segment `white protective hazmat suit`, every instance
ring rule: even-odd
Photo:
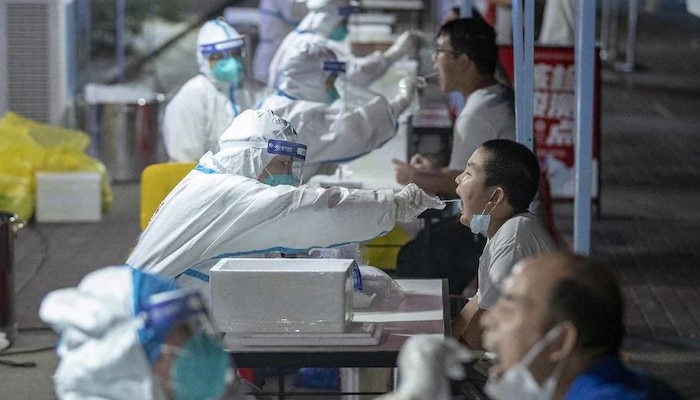
[[[250,108],[265,95],[265,85],[245,76],[245,70],[239,72],[240,78],[237,83],[222,82],[216,79],[209,60],[212,55],[233,51],[242,51],[244,46],[244,37],[224,21],[217,19],[206,22],[200,29],[197,40],[197,60],[200,73],[185,83],[168,104],[165,109],[163,124],[163,138],[166,151],[171,161],[186,162],[196,161],[209,150],[216,151],[219,136],[228,127],[235,116],[244,110]]]
[[[368,240],[391,230],[397,220],[412,220],[428,208],[443,208],[444,203],[426,194],[415,185],[410,185],[395,195],[392,190],[364,190],[335,187],[327,189],[285,185],[271,186],[257,181],[275,155],[267,153],[267,145],[270,140],[296,141],[296,134],[288,123],[267,110],[247,110],[234,120],[219,140],[220,151],[202,156],[197,168],[188,174],[165,199],[145,230],[127,262],[132,267],[177,279],[181,286],[201,288],[208,294],[209,269],[221,257],[250,256],[273,252],[307,253],[310,248],[331,246]]]
[[[99,269],[85,276],[77,287],[57,290],[46,295],[41,304],[39,312],[40,317],[61,335],[57,349],[60,360],[54,378],[55,390],[59,398],[69,400],[147,400],[173,398],[183,394],[191,398],[214,398],[226,390],[229,394],[226,398],[236,400],[249,400],[255,398],[246,394],[256,389],[235,376],[230,383],[225,377],[231,375],[232,362],[216,338],[200,293],[184,291],[172,280],[142,272],[126,266],[112,266]],[[173,347],[192,350],[187,360],[170,363],[171,357]],[[199,345],[187,347],[187,342],[191,339],[199,343],[202,336],[208,336],[214,344],[206,347]],[[205,372],[197,362],[208,362]],[[168,394],[177,386],[188,388],[173,392]],[[184,334],[192,335],[185,339]]]
[[[308,11],[306,4],[306,0],[261,0],[258,7],[260,20],[259,25],[259,37],[253,61],[253,66],[254,78],[261,82],[268,82],[268,76],[270,63],[284,38],[295,28]]]
[[[275,87],[275,93],[265,98],[259,108],[272,110],[276,114],[287,120],[298,132],[300,142],[308,145],[306,160],[305,177],[309,178],[320,162],[342,162],[358,157],[380,146],[397,133],[397,118],[411,102],[415,93],[415,78],[404,78],[399,88],[399,94],[389,102],[381,95],[353,85],[346,85],[336,80],[335,86],[340,88],[341,98],[329,104],[329,88],[327,84],[331,72],[324,71],[324,62],[336,60],[335,54],[323,45],[324,41],[318,41],[303,43],[291,53],[283,65]]]
[[[152,372],[146,349],[157,343],[141,343],[138,333],[144,322],[135,316],[147,298],[153,294],[177,289],[176,284],[162,278],[149,275],[125,266],[103,268],[85,276],[77,287],[62,289],[49,293],[42,301],[39,312],[40,318],[60,334],[57,351],[60,360],[54,376],[55,391],[60,399],[99,399],[124,400],[164,398],[158,382]]]
[[[328,39],[332,31],[347,18],[350,5],[350,0],[307,0],[307,6],[309,11],[296,28],[283,40],[269,66],[268,86],[274,86],[277,76],[282,69],[282,65],[289,56],[294,53],[296,48],[305,42],[321,39],[326,40],[326,45],[334,51],[340,60],[347,63],[346,71],[348,82],[365,87],[384,74],[389,67],[404,55],[409,53],[415,49],[418,39],[410,32],[403,33],[390,48],[383,52],[377,51],[364,57],[355,57],[349,52],[337,41]]]

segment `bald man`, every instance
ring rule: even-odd
[[[571,400],[604,399],[680,399],[668,386],[654,378],[631,371],[621,363],[618,354],[624,333],[623,320],[623,300],[615,277],[607,268],[589,259],[564,253],[551,253],[520,261],[504,282],[499,299],[494,308],[480,320],[484,331],[482,340],[485,346],[497,354],[497,362],[492,368],[485,390],[492,400],[521,399],[560,399]]]

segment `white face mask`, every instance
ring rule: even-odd
[[[487,395],[494,400],[509,400],[513,399],[524,400],[548,400],[552,398],[561,370],[561,363],[555,369],[554,373],[548,377],[541,386],[533,376],[528,367],[533,361],[542,351],[545,347],[558,337],[562,330],[562,326],[558,325],[553,328],[529,350],[525,357],[506,371],[498,378],[490,377],[484,388]]]
[[[489,203],[492,201],[489,201],[484,208],[481,214],[473,214],[470,223],[470,230],[476,235],[480,233],[484,236],[488,238],[487,234],[489,226],[490,226],[491,214],[498,204],[497,202],[488,213],[485,213]]]

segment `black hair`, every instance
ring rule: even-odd
[[[475,64],[478,71],[483,74],[488,75],[493,75],[495,71],[498,59],[498,48],[495,41],[495,31],[477,12],[473,18],[462,18],[449,21],[442,25],[439,30],[437,36],[448,36],[454,51],[466,54]]]
[[[625,332],[623,323],[624,313],[624,307],[622,295],[615,276],[602,262],[579,256],[571,256],[571,275],[566,277],[557,283],[550,294],[549,303],[550,325],[554,325],[560,322],[569,320],[576,327],[578,334],[576,348],[580,350],[601,350],[606,354],[614,355],[618,353]]]
[[[502,186],[510,203],[516,214],[525,212],[532,201],[538,188],[540,170],[538,161],[533,152],[523,145],[514,141],[502,139],[494,139],[483,143],[482,147],[486,148],[489,153],[484,163],[484,167],[486,178],[485,186]]]

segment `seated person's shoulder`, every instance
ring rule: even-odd
[[[526,248],[530,248],[534,246],[535,249],[546,250],[553,250],[557,247],[551,236],[538,217],[531,213],[525,212],[514,216],[504,223],[499,231],[500,237],[499,242],[517,243],[521,246],[526,246]]]
[[[682,398],[671,387],[661,380],[652,376],[645,372],[634,371],[626,368],[614,356],[603,360],[595,365],[589,370],[576,379],[565,396],[565,400],[611,399],[628,400],[676,400]]]

